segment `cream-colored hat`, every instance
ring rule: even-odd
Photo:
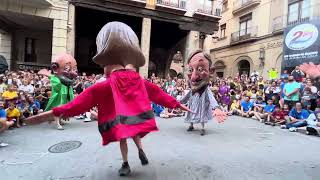
[[[119,64],[125,66],[128,64],[133,64],[137,69],[145,64],[145,58],[140,48],[139,44],[139,40],[134,31],[127,25],[123,23],[119,22],[110,22],[105,25],[100,31],[96,38],[97,50],[97,54],[93,57],[93,61],[101,66],[112,65]]]

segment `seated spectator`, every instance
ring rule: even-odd
[[[28,110],[30,109],[29,104],[27,101],[28,100],[24,97],[26,96],[22,96],[17,106],[17,107],[19,110],[21,114],[21,120],[27,118],[33,114]]]
[[[30,94],[33,94],[34,92],[34,88],[29,82],[27,79],[24,79],[22,83],[23,84],[19,86],[18,90],[21,91],[26,92]]]
[[[238,114],[242,116],[243,117],[250,117],[250,113],[251,113],[253,107],[253,103],[249,101],[251,100],[250,99],[249,96],[245,96],[243,101],[241,102],[240,107],[242,109],[238,110]]]
[[[17,100],[18,96],[18,94],[16,90],[14,89],[14,85],[10,84],[12,85],[9,85],[7,90],[4,92],[3,91],[2,97],[6,102],[7,104],[10,100],[11,101]]]
[[[270,122],[270,118],[269,120],[271,114],[272,114],[275,108],[275,105],[274,105],[272,100],[270,98],[267,102],[267,106],[266,104],[263,108],[263,112],[262,113],[258,112],[254,112],[254,116],[261,122],[265,122],[263,121],[267,120],[267,122]]]
[[[13,126],[14,123],[9,121],[7,121],[7,117],[6,110],[4,108],[4,102],[2,101],[0,101],[0,133],[4,131],[10,127]]]
[[[288,114],[288,112],[283,110],[279,105],[277,105],[272,113],[268,115],[268,121],[264,123],[267,125],[270,125],[275,126],[276,124],[280,125],[285,124],[286,121],[285,118]]]
[[[307,126],[307,134],[314,135],[319,135],[318,130],[320,126],[320,110],[319,108],[314,111],[316,112],[311,113],[307,119],[306,118]]]
[[[42,111],[41,106],[38,100],[34,99],[32,96],[28,96],[28,99],[27,100],[29,104],[29,111],[30,111],[32,115],[37,115],[39,113],[43,112],[43,109]]]
[[[10,101],[9,106],[6,110],[7,117],[7,121],[11,122],[10,123],[10,124],[14,124],[15,126],[15,127],[19,128],[20,126],[20,112],[16,107],[15,103],[11,102]]]
[[[237,115],[240,105],[238,100],[234,99],[230,107],[230,109],[228,113],[228,115]]]
[[[253,116],[255,112],[260,113],[264,112],[263,111],[263,109],[265,106],[266,105],[265,102],[264,102],[262,97],[258,97],[257,99],[253,104],[253,112],[252,110],[250,115]]]
[[[282,125],[281,128],[285,128],[290,130],[289,131],[293,132],[297,131],[298,126],[299,127],[303,127],[307,125],[306,119],[308,118],[309,114],[309,113],[306,109],[302,109],[302,106],[300,102],[297,102],[294,108],[289,112],[289,116],[286,119],[287,122],[286,125]]]

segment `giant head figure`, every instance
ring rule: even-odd
[[[145,64],[145,59],[140,47],[138,38],[134,31],[127,25],[123,23],[119,22],[110,22],[105,25],[100,31],[97,36],[96,40],[97,48],[97,54],[93,57],[93,61],[104,68],[106,75],[110,74],[112,70],[118,67],[125,67],[126,69],[130,69],[135,70],[135,68],[139,68]]]
[[[62,82],[67,84],[68,85],[72,83],[73,83],[77,76],[77,63],[76,61],[71,55],[67,54],[61,54],[60,56],[59,54],[51,65],[51,68],[54,74],[58,76]]]
[[[211,68],[212,62],[210,56],[202,51],[203,50],[198,50],[191,54],[191,55],[188,59],[188,75],[192,92],[196,92],[202,89],[208,85],[210,79],[210,75],[214,70],[215,69]]]

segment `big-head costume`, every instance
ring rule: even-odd
[[[157,86],[145,80],[136,72],[131,70],[122,69],[113,71],[109,74],[107,80],[96,84],[87,89],[68,104],[53,109],[54,116],[72,117],[88,111],[93,107],[97,106],[98,110],[98,126],[103,140],[102,144],[106,145],[109,143],[136,136],[143,137],[150,132],[157,130],[155,119],[151,106],[151,101],[169,108],[176,108],[180,106],[180,103],[170,96],[165,93]],[[96,63],[103,67],[110,67],[118,65],[125,67],[129,65],[139,68],[145,64],[145,59],[139,46],[139,41],[133,30],[125,24],[118,22],[110,22],[103,27],[99,33],[96,40],[97,44],[97,54],[93,59]]]
[[[73,84],[77,75],[77,65],[76,61],[71,55],[67,54],[62,54],[57,56],[55,60],[51,65],[51,67],[53,74],[49,75],[48,78],[50,79],[51,89],[51,96],[47,104],[45,111],[51,110],[52,108],[65,104],[69,102],[74,98],[73,89]]]
[[[188,60],[188,65],[189,71],[188,69],[189,84],[191,87],[191,91],[187,94],[185,96],[180,102],[184,104],[188,102],[188,106],[191,111],[187,113],[187,118],[186,116],[185,122],[190,124],[188,131],[192,131],[194,129],[193,124],[201,123],[202,126],[201,135],[204,135],[205,133],[204,127],[206,123],[214,117],[219,122],[223,122],[226,117],[226,113],[220,110],[217,102],[212,92],[209,87],[210,74],[215,70],[211,66],[212,62],[210,56],[206,54],[203,51],[199,50],[191,54]]]
[[[180,102],[184,104],[188,103],[188,107],[190,108],[193,113],[188,112],[185,121],[187,123],[195,123],[193,124],[202,123],[206,123],[213,118],[213,111],[218,105],[218,104],[214,97],[212,92],[209,87],[210,74],[213,70],[211,67],[212,62],[211,61],[210,56],[204,53],[200,50],[198,50],[191,54],[191,55],[188,59],[188,73],[189,83],[191,87],[191,91],[187,94],[184,97]]]

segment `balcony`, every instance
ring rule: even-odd
[[[145,7],[146,5],[146,0],[120,0],[122,1],[116,0],[107,0],[109,1],[122,4],[133,6],[140,7]]]
[[[260,4],[261,0],[236,0],[233,4],[233,12],[231,13],[236,14],[242,12],[250,8]]]
[[[273,34],[282,33],[285,26],[284,22],[285,22],[284,18],[283,16],[279,16],[279,17],[274,18],[272,22],[272,29],[271,29]]]
[[[157,10],[164,11],[171,13],[177,14],[179,15],[183,15],[187,12],[186,7],[187,2],[184,0],[157,0],[156,7]]]
[[[253,27],[252,27],[235,32],[231,34],[231,45],[233,45],[241,43],[253,41],[258,39],[257,35],[258,29],[258,28],[259,27],[255,26]]]

